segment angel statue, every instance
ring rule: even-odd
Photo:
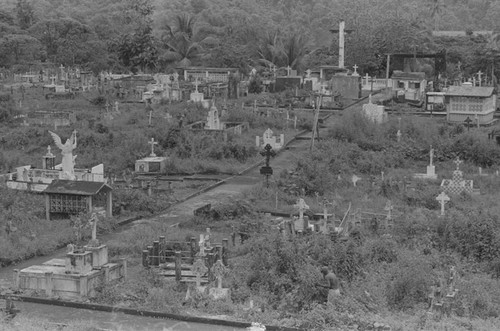
[[[62,159],[62,179],[76,180],[76,178],[74,173],[74,169],[75,161],[76,156],[73,157],[72,152],[77,147],[76,130],[74,130],[70,138],[66,140],[66,141],[63,145],[61,139],[56,133],[49,131],[57,147],[61,149]]]

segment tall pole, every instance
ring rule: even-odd
[[[344,37],[345,21],[341,21],[339,24],[339,65],[338,63],[339,68],[344,68],[344,55],[345,51],[344,46]]]
[[[313,123],[312,134],[310,149],[311,150],[312,150],[316,136],[316,135],[318,128],[319,113],[322,96],[320,93],[317,97],[317,103],[316,101],[317,106],[315,112]]]
[[[389,83],[388,84],[389,80],[389,76],[390,62],[390,54],[387,54],[386,72],[386,88],[388,87]]]

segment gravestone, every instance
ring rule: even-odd
[[[476,192],[473,188],[473,180],[463,180],[463,172],[459,170],[459,165],[464,162],[457,157],[454,162],[456,166],[456,170],[453,171],[452,180],[444,179],[441,184],[441,186],[447,194],[454,194],[458,195],[464,192],[471,194]]]
[[[217,287],[215,288],[211,288],[210,287],[209,294],[212,298],[216,300],[229,298],[230,294],[229,288],[223,288],[222,285],[222,281],[227,272],[227,268],[224,265],[220,259],[215,262],[215,263],[212,268],[213,272],[214,275],[217,281]]]
[[[370,120],[378,124],[379,124],[383,123],[387,121],[387,115],[385,112],[385,107],[381,105],[373,104],[371,94],[370,94],[368,103],[363,105],[363,114]]]
[[[204,100],[204,94],[199,92],[198,89],[198,80],[196,77],[195,84],[195,92],[192,92],[190,95],[190,101],[195,102],[203,102]]]
[[[429,156],[430,160],[429,164],[427,167],[427,172],[424,174],[416,174],[415,173],[414,178],[427,179],[437,179],[437,175],[435,172],[435,166],[433,165],[434,151],[434,150],[431,145],[430,147]]]
[[[298,220],[297,218],[295,222],[295,227],[299,233],[306,230],[308,226],[308,216],[306,220],[304,217],[304,211],[309,210],[309,206],[306,204],[304,199],[303,198],[299,198],[294,206],[294,208],[298,210],[299,214]]]
[[[218,111],[214,104],[213,103],[208,113],[207,120],[207,121],[205,125],[205,129],[208,130],[222,130],[222,124],[219,117]]]
[[[444,216],[445,214],[445,209],[444,207],[446,203],[450,201],[450,199],[446,194],[445,192],[441,192],[436,198],[436,200],[440,203],[441,209],[441,214],[439,215]]]
[[[262,137],[262,143],[259,136],[256,136],[256,145],[257,147],[266,146],[269,144],[273,150],[277,150],[282,148],[284,144],[285,139],[284,138],[284,134],[280,134],[279,140],[276,136],[275,137],[273,132],[269,127],[264,133]]]

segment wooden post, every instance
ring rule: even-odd
[[[223,246],[222,249],[222,261],[225,266],[229,265],[228,264],[229,246],[228,239],[226,238],[225,237],[222,241]]]
[[[80,296],[83,297],[87,296],[88,290],[88,281],[87,276],[81,275],[80,278],[80,283],[79,281],[80,289]]]
[[[120,259],[122,267],[122,271],[121,275],[123,279],[126,279],[127,277],[127,260],[124,258],[122,258]]]
[[[46,215],[46,220],[49,221],[50,221],[50,198],[49,194],[45,194],[45,199]]]
[[[390,87],[389,86],[389,80],[390,64],[390,54],[387,54],[386,71],[386,88]]]
[[[196,254],[196,236],[195,238],[194,236],[190,238],[190,263],[193,265]]]
[[[181,266],[182,264],[181,252],[180,251],[176,251],[175,254],[175,277],[176,281],[180,281],[182,276]]]
[[[14,288],[18,289],[20,286],[20,279],[19,275],[20,271],[19,269],[14,269],[13,272],[14,272],[13,277]]]
[[[154,265],[153,262],[153,246],[147,246],[148,252],[148,265]]]
[[[106,195],[106,217],[112,217],[112,191],[109,191]]]
[[[149,267],[149,249],[148,251],[147,249],[142,251],[142,265],[147,268]]]
[[[45,292],[48,297],[52,297],[53,293],[53,278],[52,280],[53,273],[51,272],[45,272],[45,281],[46,285]]]
[[[159,241],[154,241],[153,244],[153,260],[152,264],[155,266],[159,266],[159,260],[160,262],[159,255],[159,250],[160,244],[159,246]]]
[[[88,213],[92,213],[93,211],[93,207],[92,196],[88,196],[86,197],[87,203]]]
[[[159,254],[160,258],[159,259],[159,263],[164,263],[165,261],[166,254],[165,253],[166,248],[165,241],[165,236],[160,236],[159,239]]]

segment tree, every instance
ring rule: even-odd
[[[19,25],[22,29],[27,29],[33,25],[34,21],[34,11],[33,7],[30,2],[27,1],[29,0],[18,0],[16,6],[16,12]]]
[[[37,60],[43,58],[45,53],[42,44],[35,38],[25,34],[9,34],[0,39],[0,59],[4,65],[10,65],[22,62]]]

